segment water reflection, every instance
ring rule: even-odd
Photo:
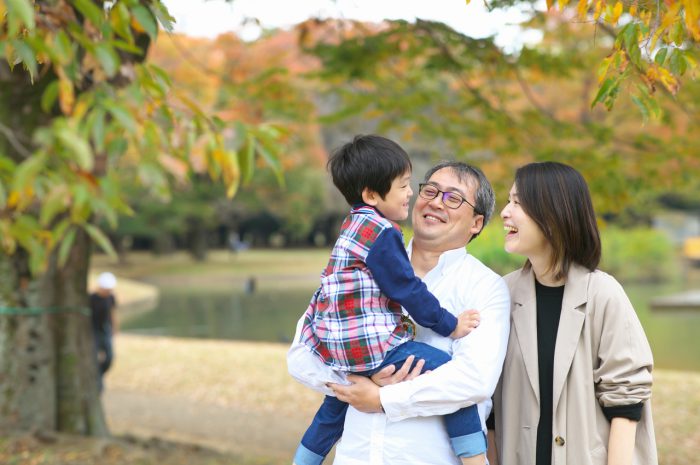
[[[312,290],[295,290],[259,291],[255,293],[205,292],[189,289],[162,289],[159,307],[152,311],[123,321],[122,330],[133,333],[182,337],[229,339],[288,343],[293,336],[297,320],[307,307]],[[700,310],[693,312],[681,312],[651,311],[648,304],[653,297],[678,292],[682,286],[672,285],[625,285],[625,289],[637,311],[653,350],[656,366],[661,368],[700,371]]]

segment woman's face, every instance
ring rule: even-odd
[[[528,216],[520,205],[517,190],[514,183],[509,193],[509,199],[507,204],[500,213],[504,223],[504,228],[506,232],[505,243],[505,250],[510,253],[513,253],[525,256],[532,262],[542,262],[543,259],[547,260],[551,253],[551,247],[538,225]]]

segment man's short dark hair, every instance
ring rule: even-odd
[[[452,171],[461,183],[468,185],[472,183],[476,183],[476,188],[474,208],[475,213],[483,216],[483,222],[482,229],[471,237],[470,241],[476,238],[486,226],[492,217],[495,207],[495,194],[490,183],[482,171],[476,167],[460,161],[442,161],[431,168],[425,175],[424,182],[428,182],[431,176],[436,172],[442,169],[446,168]]]
[[[393,180],[413,169],[407,152],[396,143],[386,138],[375,135],[358,135],[352,141],[345,144],[330,155],[328,166],[333,182],[351,206],[362,202],[362,193],[365,188],[377,192],[383,200],[390,190]]]

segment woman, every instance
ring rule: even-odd
[[[613,277],[597,269],[601,252],[599,234],[588,187],[582,176],[569,166],[553,162],[529,164],[517,170],[508,203],[501,213],[506,231],[505,250],[527,257],[524,267],[506,276],[512,299],[511,330],[502,376],[494,398],[496,441],[499,463],[504,465],[657,464],[657,458],[650,403],[652,378],[652,354],[641,325],[623,289]]]

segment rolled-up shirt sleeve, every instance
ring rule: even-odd
[[[431,372],[420,376],[413,380],[382,387],[380,391],[381,403],[390,421],[397,421],[412,417],[442,415],[451,413],[461,408],[486,401],[490,401],[500,376],[506,351],[510,325],[510,301],[509,292],[504,281],[500,277],[481,284],[477,287],[483,297],[479,300],[477,309],[481,316],[480,325],[467,336],[454,341],[451,361]]]
[[[305,346],[300,340],[301,329],[303,325],[304,316],[297,322],[296,332],[293,341],[287,354],[287,364],[290,375],[303,385],[317,391],[325,394],[334,396],[333,391],[326,386],[326,383],[331,383],[348,384],[344,373],[332,369],[326,365]]]

